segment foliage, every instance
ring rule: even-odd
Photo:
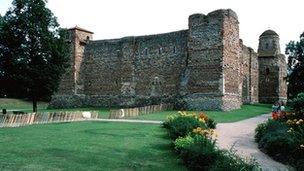
[[[216,123],[204,113],[197,114],[188,114],[185,112],[179,112],[177,115],[171,116],[162,124],[168,131],[169,135],[174,141],[175,150],[183,161],[186,166],[191,170],[236,170],[234,171],[243,170],[252,170],[256,167],[256,163],[250,163],[246,161],[232,153],[227,151],[218,149],[216,145],[216,139],[217,135],[214,129],[216,125]]]
[[[177,115],[173,115],[168,117],[168,120],[163,123],[163,127],[167,129],[169,133],[169,136],[174,140],[179,137],[183,137],[185,136],[194,129],[198,127],[204,128],[209,128],[204,119],[199,117],[195,114],[189,114],[185,112],[179,112]]]
[[[208,128],[215,129],[216,128],[216,124],[217,124],[213,119],[208,117],[205,113],[201,112],[198,116],[200,120],[201,119],[204,120]]]
[[[288,103],[292,110],[297,113],[299,112],[303,112],[304,114],[304,92],[299,93],[295,98],[294,98],[288,101],[290,102]]]
[[[263,136],[267,133],[267,125],[266,123],[262,123],[260,124],[259,124],[255,130],[255,135],[254,137],[256,142],[259,142]]]
[[[265,123],[260,124],[256,129],[255,139],[260,149],[271,156],[277,160],[289,163],[293,165],[297,168],[303,168],[303,164],[302,160],[304,160],[304,123],[302,119],[296,119],[292,120],[289,118],[297,116],[295,113],[288,113],[283,117],[289,120],[284,119],[276,120],[269,120]]]
[[[246,170],[251,171],[255,168],[257,168],[257,164],[253,161],[247,161],[236,155],[233,151],[221,150],[216,147],[215,140],[203,134],[193,133],[195,134],[189,134],[184,137],[177,138],[174,143],[176,151],[182,159],[187,167],[191,170],[210,170],[214,171],[221,170],[228,170],[233,171]]]
[[[291,41],[287,44],[285,52],[288,56],[288,68],[290,72],[288,79],[289,84],[288,85],[288,92],[289,98],[292,98],[296,96],[296,95],[304,90],[304,31],[300,36],[300,40],[296,42],[295,41]]]
[[[178,151],[179,155],[182,159],[187,167],[191,170],[207,170],[213,166],[216,161],[219,157],[220,153],[220,151],[216,148],[215,141],[212,141],[206,137],[198,134],[194,134],[196,135],[188,135],[185,137],[181,137],[175,140],[175,149]]]
[[[20,97],[27,97],[33,99],[33,108],[35,109],[36,102],[40,99],[48,99],[51,95],[58,87],[60,78],[68,64],[68,45],[66,41],[67,31],[60,28],[53,14],[46,6],[45,0],[14,0],[12,4],[13,5],[3,18],[3,23],[0,36],[0,56],[1,80],[2,82],[1,89],[6,91],[4,93],[10,96]]]
[[[231,150],[221,150],[220,156],[216,161],[216,162],[210,170],[213,171],[222,171],[226,170],[233,171],[251,171],[260,170],[257,163],[254,159],[248,159],[250,160],[244,159],[242,158],[235,153],[235,151]]]

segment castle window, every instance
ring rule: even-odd
[[[269,67],[268,69],[267,67],[265,71],[267,77],[268,74],[269,76],[270,71]]]
[[[266,68],[265,73],[265,81],[268,82],[269,82],[269,78],[270,70],[269,68]]]
[[[89,41],[90,39],[89,35],[88,37],[87,35],[86,40]]]
[[[269,49],[269,44],[267,42],[265,45],[265,49]]]
[[[144,53],[146,55],[148,55],[148,50],[149,49],[145,48]]]
[[[161,46],[158,50],[158,53],[161,54],[162,54],[162,50]]]
[[[173,53],[176,53],[176,47],[174,45],[173,49]]]

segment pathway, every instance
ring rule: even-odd
[[[259,150],[256,143],[254,141],[254,131],[258,124],[263,122],[267,120],[270,116],[268,113],[267,115],[263,115],[253,118],[237,122],[229,123],[223,123],[217,124],[218,142],[220,148],[230,149],[233,145],[236,150],[238,155],[245,157],[254,157],[261,167],[263,171],[284,171],[293,170],[287,166],[275,161]]]

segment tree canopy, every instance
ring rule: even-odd
[[[289,98],[297,97],[296,96],[296,95],[302,92],[304,92],[304,31],[300,36],[300,40],[298,41],[291,41],[287,44],[285,53],[288,55],[288,67],[289,71],[288,82],[288,94]]]
[[[68,45],[66,39],[67,34],[66,30],[60,28],[56,18],[50,10],[46,6],[46,0],[13,0],[12,7],[3,17],[0,32],[0,73],[2,73],[1,78],[3,92],[9,96],[20,97],[27,97],[33,99],[33,109],[36,110],[36,101],[42,99],[48,99],[58,87],[60,78],[68,64]]]

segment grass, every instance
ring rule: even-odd
[[[32,110],[32,101],[25,100],[21,99],[5,98],[0,98],[0,109],[15,110]],[[38,109],[46,109],[48,104],[47,102],[38,102]]]
[[[179,160],[170,148],[170,141],[167,137],[166,132],[159,125],[127,123],[89,122],[79,122],[75,123],[54,124],[44,125],[36,125],[19,128],[10,128],[0,129],[0,170],[95,170],[186,170],[186,168],[180,164]]]
[[[242,105],[240,109],[235,110],[227,112],[219,111],[207,111],[203,113],[206,113],[209,117],[213,118],[216,122],[221,123],[235,122],[257,116],[263,114],[271,112],[271,105],[267,104],[255,104],[253,105]],[[160,112],[147,115],[143,115],[136,117],[132,117],[132,119],[149,120],[160,120],[162,121],[166,120],[169,115],[175,114],[178,112],[176,111],[162,111],[164,112]],[[200,113],[200,111],[188,111],[191,112],[196,113]]]
[[[22,99],[4,98],[0,98],[0,110],[5,109],[9,110],[7,111],[12,111],[16,110],[17,111],[32,112],[32,102],[27,100]],[[48,103],[46,102],[38,102],[38,112],[45,112],[72,111],[98,111],[99,113],[99,117],[102,118],[108,118],[109,112],[109,108],[80,108],[62,109],[47,109]]]

